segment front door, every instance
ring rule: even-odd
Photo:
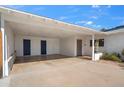
[[[82,40],[77,40],[77,56],[81,56],[82,54]]]
[[[41,54],[46,54],[47,53],[46,46],[47,48],[46,41],[47,40],[41,40]]]
[[[23,42],[23,55],[26,56],[31,54],[31,51],[30,53],[31,49],[30,44],[30,40],[26,39],[24,39]]]

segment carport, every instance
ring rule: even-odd
[[[90,42],[86,40],[86,37],[90,37],[92,40],[92,51],[91,49],[92,60],[94,60],[94,41],[95,35],[100,34],[100,33],[92,29],[67,23],[44,17],[39,16],[27,13],[14,10],[6,8],[0,8],[0,17],[2,37],[2,44],[1,42],[2,48],[2,53],[1,51],[2,58],[0,59],[3,75],[2,74],[3,77],[8,76],[13,64],[16,57],[20,57],[24,56],[28,57],[29,55],[30,57],[33,56],[46,55],[59,54],[69,56],[77,56],[77,51],[81,52],[78,54],[85,55],[85,48],[82,48],[82,46],[86,47],[88,46],[84,43],[88,43]],[[81,41],[80,46],[81,44],[79,51],[77,44],[78,40]],[[23,44],[27,43],[26,44],[26,45]],[[43,48],[43,52],[42,50]]]

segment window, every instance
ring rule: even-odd
[[[99,45],[100,47],[104,47],[104,39],[99,39]]]
[[[99,47],[104,47],[104,39],[98,39]],[[90,47],[92,47],[92,40],[90,40]],[[95,40],[94,44],[95,46],[95,44],[97,40]]]
[[[90,40],[90,48],[92,45],[92,40]],[[96,41],[96,39],[94,42],[95,45]]]
[[[90,48],[92,45],[92,40],[90,40]]]

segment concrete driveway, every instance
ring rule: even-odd
[[[54,59],[41,61],[31,62],[22,63],[14,64],[13,68],[9,77],[5,78],[0,80],[0,86],[124,86],[124,69],[118,65],[101,62],[94,62],[80,58],[76,57],[71,57],[73,58],[68,58]]]

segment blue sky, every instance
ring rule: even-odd
[[[115,6],[105,5],[107,6],[89,5],[90,6],[84,5],[77,5],[73,6],[69,5],[67,6],[57,5],[59,6],[54,5],[50,6],[51,5],[39,5],[27,6],[15,5],[12,5],[8,6],[4,6],[10,8],[27,12],[34,14],[51,18],[66,22],[78,25],[92,28],[96,29],[109,28],[121,25],[124,25],[124,6],[118,6],[120,5]]]

